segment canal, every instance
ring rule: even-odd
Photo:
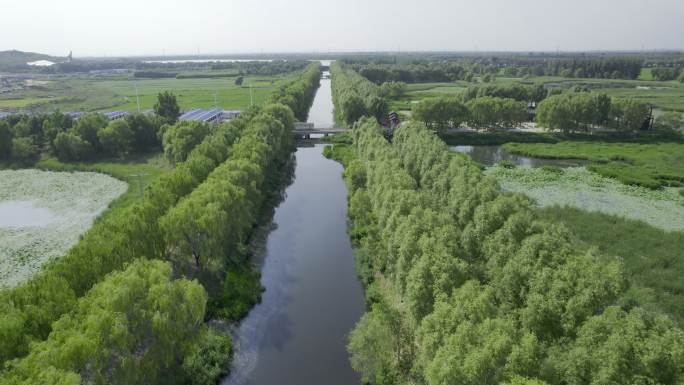
[[[347,189],[341,176],[343,171],[341,165],[322,156],[323,144],[297,147],[294,181],[286,190],[286,198],[275,210],[274,219],[275,229],[268,235],[261,270],[261,283],[265,289],[261,303],[254,307],[238,328],[235,335],[236,354],[231,375],[223,381],[223,385],[321,385],[348,385],[360,383],[360,377],[351,369],[346,348],[347,336],[364,311],[364,296],[362,287],[356,276],[351,244],[347,234]],[[333,125],[330,79],[323,79],[312,106],[309,120],[318,126]]]

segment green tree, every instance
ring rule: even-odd
[[[370,115],[376,118],[376,120],[381,121],[387,118],[389,111],[389,107],[385,99],[377,96],[374,96],[368,101],[366,109]]]
[[[458,99],[454,98],[445,97],[443,98],[432,98],[423,100],[415,105],[412,110],[412,117],[416,120],[420,121],[433,130],[444,130],[450,127],[458,127],[468,119],[469,113],[468,109]]]
[[[102,147],[105,151],[112,155],[123,157],[131,152],[135,138],[134,134],[126,120],[119,119],[112,122],[106,127],[101,129],[98,133],[98,137]]]
[[[509,381],[501,385],[548,385],[547,383],[541,380],[537,379],[526,378],[518,376],[515,376]]]
[[[365,104],[361,98],[357,96],[351,96],[343,102],[342,108],[343,110],[343,118],[346,123],[351,125],[362,117],[368,114]]]
[[[211,129],[206,123],[198,122],[180,122],[168,128],[163,137],[163,144],[164,152],[168,160],[175,163],[185,161],[191,150],[197,145],[210,133]]]
[[[100,150],[100,145],[98,135],[99,130],[107,126],[109,122],[106,117],[98,113],[88,113],[79,118],[76,122],[74,126],[70,131],[77,135],[82,139],[88,142],[94,150]]]
[[[4,120],[0,120],[0,159],[9,159],[11,156],[12,141],[13,135],[8,122]]]
[[[241,86],[243,84],[244,78],[243,76],[238,76],[235,80],[235,82],[234,82],[236,86]]]
[[[612,103],[611,116],[612,116],[611,120],[615,128],[622,131],[637,131],[642,127],[649,114],[649,109],[648,105],[635,99],[630,98],[626,99],[618,99]]]
[[[406,83],[402,82],[392,81],[382,83],[380,87],[379,94],[382,97],[386,97],[397,98],[403,96],[407,88]]]
[[[511,128],[524,121],[527,117],[526,104],[523,102],[519,102],[512,99],[486,96],[470,100],[465,104],[469,111],[468,120],[469,125],[474,128],[492,130],[498,128]]]
[[[177,120],[180,115],[180,109],[175,95],[169,91],[165,91],[158,94],[158,99],[154,106],[154,110],[156,114],[164,119],[166,123],[171,124],[175,124]]]
[[[592,317],[580,329],[576,340],[567,348],[559,352],[552,362],[556,368],[558,379],[564,383],[575,384],[601,383],[624,384],[649,383],[658,384],[679,384],[684,375],[684,333],[664,316],[650,314],[638,307],[627,312],[616,307],[609,307],[602,314]]]
[[[0,378],[2,383],[59,383],[122,384],[162,382],[162,378],[178,371],[183,358],[199,335],[200,326],[203,320],[207,297],[206,292],[199,284],[185,280],[172,281],[171,266],[159,261],[139,261],[131,263],[124,271],[114,273],[92,288],[85,297],[81,298],[73,310],[56,321],[47,340],[32,345],[29,354],[24,358],[12,362]]]
[[[232,344],[230,336],[215,330],[209,327],[203,327],[199,339],[191,351],[185,358],[183,362],[183,370],[186,379],[186,383],[192,385],[215,385],[228,373],[232,355]]]
[[[161,141],[157,136],[158,124],[159,122],[147,115],[138,113],[134,113],[125,117],[125,120],[133,133],[134,139],[132,145],[134,152],[143,153],[160,147]]]
[[[78,135],[73,132],[60,132],[56,137],[53,143],[54,150],[57,157],[62,161],[85,160],[92,156],[93,146],[88,142],[84,140]]]
[[[12,139],[12,146],[11,153],[12,159],[20,163],[24,164],[28,164],[34,162],[39,156],[39,151],[38,147],[34,144],[31,138],[25,137],[21,137]]]

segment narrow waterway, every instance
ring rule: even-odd
[[[360,377],[351,369],[346,348],[347,336],[364,311],[363,289],[356,275],[351,245],[347,233],[347,190],[341,175],[343,170],[341,165],[322,156],[323,145],[297,147],[294,183],[286,189],[286,198],[275,211],[274,220],[276,228],[268,235],[262,270],[261,282],[265,289],[261,301],[242,322],[235,335],[236,353],[231,374],[223,383],[234,385],[351,385],[360,383]],[[332,124],[332,106],[329,81],[323,78],[308,119],[317,125]]]

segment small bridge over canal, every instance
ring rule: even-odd
[[[314,123],[309,123],[297,122],[293,131],[293,133],[297,138],[310,139],[312,135],[320,135],[325,136],[342,133],[350,131],[350,129],[346,128],[333,128],[329,127],[323,128],[319,128],[315,127]]]

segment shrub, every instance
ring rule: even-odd
[[[185,383],[192,385],[215,385],[229,373],[231,359],[233,354],[232,343],[230,336],[221,332],[215,330],[210,327],[203,327],[200,335],[199,340],[186,357],[183,363],[183,369],[186,380]]]
[[[105,151],[112,155],[123,157],[132,151],[135,138],[134,134],[126,120],[119,119],[112,122],[106,127],[101,129],[98,133],[98,138],[104,151]]]
[[[22,138],[16,138],[12,139],[12,148],[11,152],[13,160],[14,160],[21,164],[26,164],[31,163],[36,160],[39,156],[39,149],[33,142],[30,138],[24,137]]]
[[[83,160],[89,158],[92,154],[93,148],[91,144],[83,139],[78,135],[72,132],[60,132],[56,137],[53,143],[56,155],[60,161],[68,161]]]

